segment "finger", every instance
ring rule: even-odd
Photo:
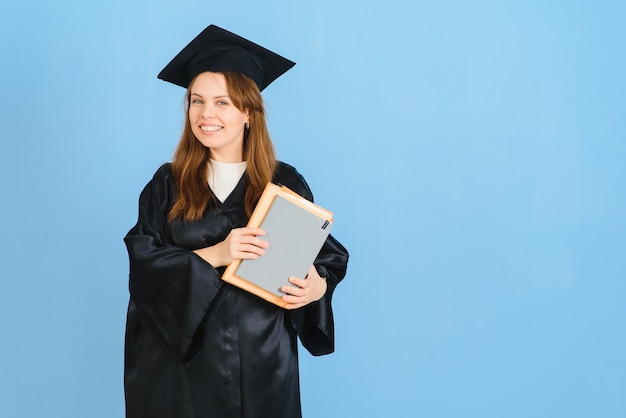
[[[285,305],[284,309],[289,310],[299,309],[300,308],[306,305],[307,304],[300,303],[296,303],[298,304],[289,304]]]
[[[244,246],[245,251],[257,254],[258,255],[264,255],[265,253],[266,252],[264,248],[259,246],[255,244],[248,244]]]
[[[262,236],[266,234],[266,231],[260,228],[246,227],[242,228],[239,228],[238,231],[243,235]]]
[[[250,228],[244,227],[246,228],[240,228],[232,229],[229,234],[229,238],[238,241],[243,239],[252,238],[265,235],[265,231],[259,228]]]
[[[241,244],[235,247],[233,253],[242,256],[237,258],[257,258],[265,254],[265,250],[255,245],[247,244]]]
[[[301,279],[297,277],[293,276],[291,277],[289,277],[289,282],[301,288],[305,288],[309,286],[310,282],[305,279]]]
[[[252,247],[255,247],[263,250],[269,248],[269,242],[265,241],[258,238],[250,237],[234,237],[230,242],[231,249],[235,251]]]
[[[296,297],[301,297],[305,295],[306,295],[306,290],[298,287],[288,286],[281,286],[281,291],[286,294],[283,296]]]
[[[233,259],[248,260],[254,260],[259,258],[260,256],[257,254],[252,253],[248,252],[241,252],[239,253],[234,253],[233,255]]]
[[[250,236],[246,235],[247,236],[241,236],[236,238],[235,242],[239,244],[249,244],[254,245],[261,248],[267,248],[269,247],[269,243],[265,240],[258,238],[254,236]]]
[[[268,248],[269,246],[269,242],[265,240],[258,238],[254,238],[252,244],[257,246],[261,248]]]
[[[288,304],[291,305],[296,305],[303,306],[307,305],[310,301],[306,297],[302,297],[287,295],[283,295],[282,299]]]
[[[299,288],[300,289],[310,289],[313,284],[314,283],[309,280],[303,279],[301,279],[297,277],[290,277],[289,279],[289,283],[290,283],[295,287]]]

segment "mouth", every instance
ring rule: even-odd
[[[223,129],[223,126],[212,125],[210,126],[200,126],[201,130],[204,132],[214,132],[219,131]]]

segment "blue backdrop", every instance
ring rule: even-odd
[[[296,166],[307,177],[319,203],[336,212],[335,234],[353,254],[348,275],[335,294],[337,352],[318,359],[301,350],[303,406],[306,417],[508,417],[626,417],[626,216],[626,122],[625,3],[620,1],[359,1],[353,0],[208,2],[204,1],[1,1],[0,6],[1,206],[2,231],[0,307],[0,417],[123,417],[123,351],[128,265],[122,238],[136,220],[138,193],[161,163],[170,159],[181,129],[183,90],[156,79],[156,74],[185,44],[211,22],[272,48],[298,64],[265,92],[270,128],[280,158]]]

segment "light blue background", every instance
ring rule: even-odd
[[[626,417],[626,218],[626,84],[624,2],[616,1],[314,1],[30,1],[2,0],[0,7],[0,88],[2,263],[0,298],[0,417],[123,417],[123,350],[128,264],[122,237],[136,220],[138,194],[158,166],[171,158],[181,127],[183,90],[155,78],[174,53],[212,22],[260,43],[296,61],[298,65],[265,91],[270,129],[280,158],[298,167],[311,184],[318,202],[336,212],[335,234],[353,254],[348,275],[335,294],[337,352],[318,359],[301,350],[302,405],[306,417],[534,417]]]

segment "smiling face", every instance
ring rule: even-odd
[[[248,121],[248,114],[238,109],[229,96],[224,75],[219,73],[205,72],[197,76],[190,87],[189,107],[188,114],[189,120],[193,134],[204,146],[210,149],[212,159],[222,162],[241,162],[243,158],[244,124]]]

